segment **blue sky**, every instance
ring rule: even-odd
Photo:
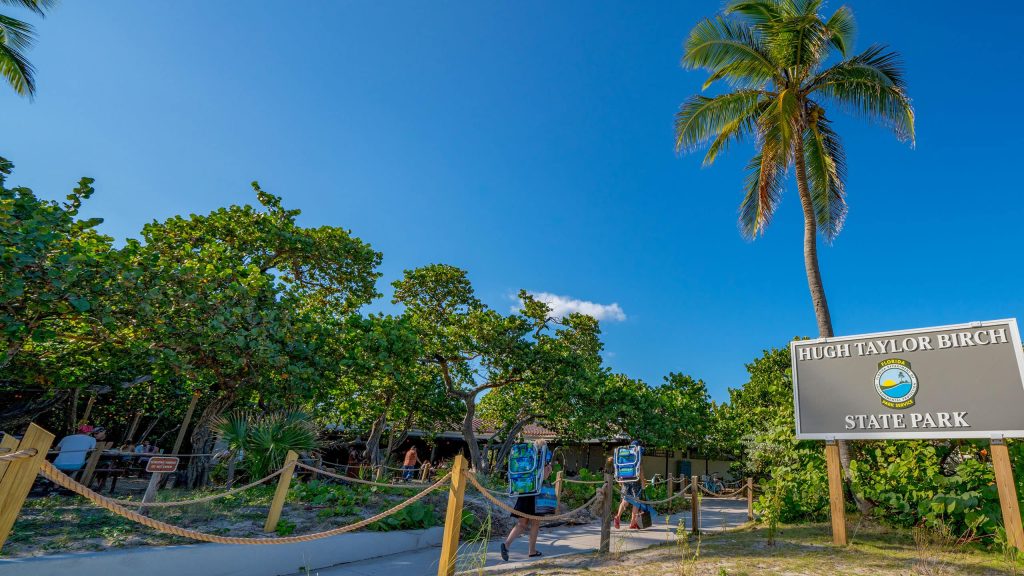
[[[466,268],[483,300],[506,311],[519,287],[622,309],[603,325],[610,366],[654,384],[672,370],[704,378],[716,399],[745,381],[744,365],[768,347],[784,345],[793,335],[817,335],[802,264],[800,215],[792,184],[769,231],[755,242],[742,240],[734,223],[750,146],[738,146],[711,168],[701,168],[701,154],[678,157],[673,150],[672,117],[683,99],[700,90],[705,74],[680,70],[681,43],[695,22],[719,9],[719,2],[300,2],[64,2],[45,21],[28,14],[41,36],[30,57],[38,69],[39,94],[33,103],[0,89],[4,136],[0,154],[17,163],[13,183],[31,187],[44,197],[61,198],[83,174],[98,179],[87,213],[104,217],[103,231],[119,239],[135,235],[144,222],[254,200],[248,185],[254,179],[302,211],[303,224],[345,226],[384,253],[382,292],[405,269],[439,261]],[[857,48],[884,41],[903,54],[918,119],[918,144],[913,150],[876,126],[838,116],[848,153],[850,218],[837,243],[819,252],[837,335],[1016,316],[1024,309],[1019,236],[1024,207],[1019,169],[1024,119],[1014,112],[1022,87],[1018,18],[989,14],[984,27],[970,24],[962,3],[853,2],[860,29]]]

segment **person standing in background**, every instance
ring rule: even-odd
[[[403,473],[403,480],[407,481],[411,481],[413,478],[420,462],[417,451],[414,445],[409,448],[404,457],[403,465],[402,469]]]

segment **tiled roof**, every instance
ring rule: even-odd
[[[529,424],[523,427],[522,434],[528,438],[553,438],[558,435],[554,432],[542,426],[534,424]],[[474,430],[480,434],[487,436],[493,435],[496,431],[493,425],[482,420],[476,417],[473,422]]]

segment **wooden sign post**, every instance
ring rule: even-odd
[[[144,513],[147,503],[151,503],[155,498],[161,479],[165,473],[171,473],[176,471],[179,463],[179,458],[175,457],[167,457],[158,456],[150,458],[145,469],[151,476],[138,511]]]
[[[1007,446],[1004,439],[1000,437],[991,439],[991,448],[992,460],[1003,519],[1003,523],[1009,543],[1019,549],[1024,549],[1024,530],[1021,519],[1018,500]]]
[[[833,541],[835,545],[845,546],[847,542],[844,492],[842,480],[842,474],[838,443],[834,440],[828,440],[826,444],[825,452],[826,456],[830,501],[831,518]]]

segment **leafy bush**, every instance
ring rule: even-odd
[[[381,520],[370,524],[367,529],[373,531],[408,530],[428,528],[439,524],[438,519],[433,506],[419,501]]]
[[[291,450],[299,453],[312,451],[318,447],[317,429],[306,414],[300,412],[284,411],[267,414],[242,411],[219,419],[216,424],[217,433],[222,441],[226,442],[233,458],[237,453],[242,455],[242,466],[251,478],[260,478],[279,468],[283,465],[287,452]]]
[[[358,514],[360,506],[366,505],[370,499],[369,490],[362,488],[314,480],[307,483],[296,483],[291,487],[289,499],[316,507],[324,507],[317,513],[320,518],[352,516]]]

